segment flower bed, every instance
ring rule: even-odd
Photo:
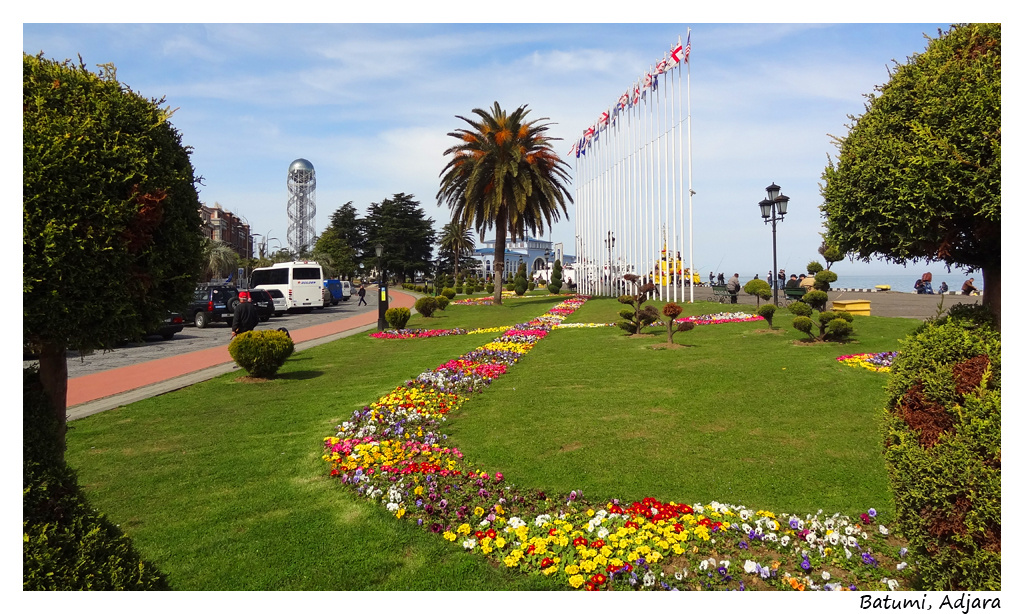
[[[869,510],[856,519],[838,515],[788,515],[714,502],[707,505],[664,502],[653,498],[627,503],[616,500],[593,506],[577,491],[555,496],[507,483],[502,474],[475,467],[457,449],[443,446],[447,436],[439,431],[448,413],[457,410],[470,394],[480,392],[534,347],[558,322],[585,302],[586,297],[573,297],[556,306],[545,316],[504,331],[499,338],[423,374],[359,411],[324,440],[324,460],[331,464],[331,475],[369,499],[379,502],[398,518],[408,517],[432,532],[509,568],[556,577],[573,589],[794,590],[897,590],[911,573],[901,543]],[[741,321],[730,314],[715,314],[702,323]]]
[[[893,351],[891,352],[869,353],[839,356],[837,360],[849,366],[861,367],[878,372],[889,372],[893,360],[899,352]]]

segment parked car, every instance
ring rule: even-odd
[[[258,289],[251,289],[247,291],[250,293],[251,301],[256,307],[260,321],[265,322],[276,312],[275,300],[268,290],[260,288]]]
[[[331,305],[336,305],[341,301],[348,301],[352,294],[352,286],[350,282],[346,280],[326,279],[324,282],[325,289],[329,292],[330,297],[328,300]]]
[[[287,311],[287,301],[282,291],[278,289],[268,289],[266,290],[272,298],[274,309],[274,315],[280,316],[285,314]]]
[[[154,331],[149,332],[144,336],[160,336],[165,340],[169,340],[173,338],[174,334],[181,332],[184,326],[184,319],[182,315],[178,313],[169,313],[162,326],[158,329]]]
[[[238,290],[234,285],[212,284],[200,284],[196,289],[191,303],[183,314],[186,321],[194,322],[196,328],[204,328],[212,322],[217,322],[231,318],[238,301]]]

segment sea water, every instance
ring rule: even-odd
[[[891,274],[887,273],[847,275],[837,272],[838,280],[829,284],[834,288],[867,289],[873,289],[878,285],[889,285],[892,291],[898,292],[915,293],[914,285],[921,275]],[[951,274],[933,273],[932,286],[933,292],[938,292],[939,287],[944,280],[947,284],[949,291],[959,292],[963,284],[969,278],[961,274]],[[973,275],[975,280],[973,285],[980,291],[984,290],[981,275]],[[749,280],[753,276],[745,278]]]

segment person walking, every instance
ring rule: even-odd
[[[259,321],[259,315],[254,304],[251,301],[251,294],[247,291],[241,291],[238,296],[239,302],[235,309],[232,319],[232,338],[242,333],[254,330]]]
[[[737,301],[737,296],[741,286],[739,279],[738,273],[735,273],[733,277],[729,281],[726,287],[728,292],[731,296],[731,303],[736,305]]]
[[[358,301],[357,306],[366,305],[368,304],[365,299],[366,292],[365,285],[361,284],[359,289],[357,293],[359,298],[359,303]]]

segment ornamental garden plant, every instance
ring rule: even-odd
[[[285,332],[274,330],[254,330],[238,334],[227,347],[233,360],[252,377],[261,378],[268,378],[274,375],[294,351],[294,345],[289,335]]]

